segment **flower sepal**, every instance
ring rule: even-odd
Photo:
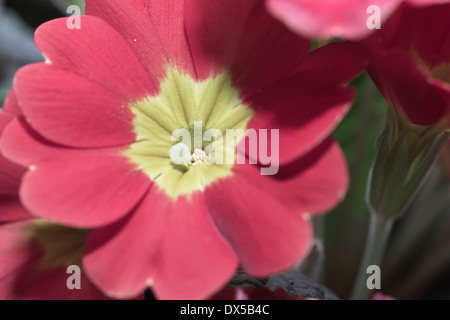
[[[417,191],[426,177],[432,165],[449,136],[442,121],[430,126],[424,126],[412,125],[406,118],[391,111],[388,116],[386,127],[377,142],[377,153],[370,174],[367,191],[367,204],[373,213],[381,216],[385,219],[395,219],[400,217],[405,211]]]

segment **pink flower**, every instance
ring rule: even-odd
[[[67,273],[67,266],[53,263],[63,260],[69,255],[76,255],[78,251],[82,251],[82,246],[75,249],[70,245],[78,244],[73,241],[65,243],[65,247],[60,241],[65,240],[73,240],[82,235],[82,231],[73,229],[70,233],[68,228],[49,224],[45,226],[33,219],[19,222],[12,222],[0,225],[0,300],[6,300],[103,300],[108,298],[93,285],[82,271],[79,280],[80,289],[69,289],[66,282],[71,275]],[[47,240],[47,244],[56,252],[46,252],[42,245],[34,236],[39,233],[40,237]],[[34,235],[31,230],[37,231]]]
[[[34,64],[21,69],[15,78],[14,89],[25,116],[12,122],[5,131],[1,143],[2,150],[9,158],[29,168],[22,181],[21,200],[34,215],[69,226],[92,229],[87,242],[83,265],[90,279],[108,295],[121,298],[132,297],[150,285],[159,299],[202,299],[214,293],[231,278],[239,263],[252,276],[265,276],[292,268],[308,253],[312,237],[310,216],[325,212],[341,201],[347,186],[347,173],[344,158],[338,146],[329,135],[349,108],[355,91],[344,85],[365,67],[364,55],[350,44],[333,44],[307,55],[309,42],[287,31],[285,27],[266,13],[263,2],[255,0],[187,1],[179,0],[89,1],[85,2],[88,16],[81,17],[81,29],[68,30],[65,19],[54,20],[41,26],[36,33],[36,43],[47,59],[47,63]],[[272,158],[272,164],[281,166],[275,176],[260,175],[260,165],[248,164],[198,164],[174,165],[168,154],[172,147],[171,134],[178,129],[193,131],[194,121],[202,121],[206,129],[216,129],[223,133],[228,129],[279,129],[279,159]],[[240,137],[239,149],[245,140]]]
[[[444,129],[450,127],[450,23],[448,18],[450,14],[450,4],[417,9],[406,6],[402,6],[394,16],[386,24],[382,30],[376,33],[364,42],[371,52],[371,62],[368,70],[372,78],[383,95],[399,117],[414,125],[428,126],[438,124]]]
[[[87,234],[85,230],[76,230],[50,224],[34,219],[20,203],[18,195],[20,181],[25,169],[10,162],[0,155],[0,300],[11,299],[107,299],[82,273],[80,278],[81,290],[69,290],[66,285],[67,278],[71,275],[66,273],[66,266],[61,263],[68,260],[75,263],[72,257],[78,254],[81,260],[81,254]],[[20,114],[14,93],[11,91],[0,114],[0,137],[5,126]]]
[[[4,157],[0,153],[0,223],[19,220],[29,218],[30,216],[20,203],[18,195],[18,191],[21,179],[26,170],[24,167],[15,164]],[[0,113],[0,137],[5,128],[15,117],[21,113],[18,108],[14,93],[11,90],[4,104],[3,109]]]
[[[367,9],[374,5],[379,6],[381,21],[383,22],[388,18],[403,1],[417,6],[421,6],[442,3],[448,3],[450,0],[323,0],[319,1],[315,0],[267,0],[268,10],[276,17],[282,21],[293,30],[304,36],[311,38],[324,38],[341,37],[353,40],[358,40],[367,36],[372,30],[367,27],[367,22],[369,18],[374,12]]]

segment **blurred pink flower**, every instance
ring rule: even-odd
[[[402,2],[407,2],[413,5],[421,6],[445,3],[449,3],[449,0],[319,0],[268,0],[267,5],[270,12],[282,21],[293,30],[303,36],[310,38],[325,38],[340,37],[352,40],[359,40],[369,35],[372,30],[367,27],[367,21],[373,11],[368,13],[368,7],[375,5],[379,7],[382,21],[385,22]]]
[[[32,219],[19,222],[11,222],[0,225],[0,300],[102,300],[109,299],[92,284],[82,271],[80,275],[80,280],[81,288],[77,289],[69,290],[66,284],[67,280],[70,276],[67,272],[67,266],[43,267],[41,263],[43,258],[46,254],[45,250],[34,238],[30,237],[30,231],[37,221]],[[58,252],[61,254],[71,254],[67,252]],[[53,246],[58,246],[58,243],[53,243]]]
[[[401,118],[405,117],[411,124],[427,126],[436,124],[442,120],[442,129],[450,128],[450,4],[441,5],[422,8],[413,8],[409,6],[403,5],[381,30],[375,33],[363,42],[367,47],[371,54],[370,64],[368,70],[370,75],[379,89],[390,105]]]

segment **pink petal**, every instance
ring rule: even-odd
[[[21,204],[18,196],[8,196],[0,195],[0,223],[9,222],[28,219],[32,217],[28,212]]]
[[[31,224],[31,220],[28,221],[5,224],[0,226],[0,281],[16,270],[34,262],[42,253],[42,250],[35,245],[30,238],[26,236],[24,229]]]
[[[195,194],[189,200],[182,198],[173,203],[154,186],[135,212],[122,221],[110,226],[93,231],[88,240],[84,264],[89,275],[101,289],[112,296],[121,298],[131,296],[152,285],[152,289],[160,299],[201,299],[213,293],[231,277],[237,265],[237,259],[227,244],[218,233],[209,217],[201,194]],[[122,252],[121,256],[116,254]]]
[[[0,154],[0,195],[12,195],[17,194],[20,184],[22,176],[25,173],[26,169],[11,162],[2,156]]]
[[[228,281],[230,280],[236,269],[238,263],[236,255],[214,225],[209,213],[202,193],[195,193],[188,198],[184,197],[171,205],[167,213],[168,219],[160,245],[158,253],[155,258],[157,262],[153,287],[156,295],[162,299],[203,299],[213,294]]]
[[[3,111],[13,116],[17,116],[21,114],[22,113],[19,107],[17,100],[17,98],[13,89],[11,89],[8,94],[5,100],[3,107]]]
[[[394,107],[402,110],[413,124],[422,125],[430,125],[435,123],[444,117],[450,100],[450,96],[449,91],[442,87],[439,81],[433,80],[417,63],[408,53],[400,49],[390,50],[389,55],[385,55],[373,65],[369,68],[369,72],[380,90],[384,96]]]
[[[310,222],[304,214],[289,207],[272,195],[274,190],[270,188],[273,184],[265,182],[269,179],[265,176],[259,176],[259,182],[254,174],[255,181],[250,181],[246,175],[240,174],[240,170],[255,170],[256,166],[248,165],[237,165],[235,174],[229,178],[223,179],[205,189],[205,193],[208,207],[217,226],[223,235],[230,243],[238,255],[243,268],[251,275],[261,277],[288,270],[297,264],[309,251],[312,238],[312,231]]]
[[[309,92],[313,90],[318,91],[330,88],[342,87],[346,85],[366,68],[368,61],[368,55],[362,46],[348,42],[337,42],[335,43],[330,43],[315,50],[309,54],[293,74],[297,76],[301,75],[307,79],[299,89],[303,92]]]
[[[25,205],[34,213],[39,216],[43,215],[49,219],[54,219],[78,226],[105,224],[118,219],[130,211],[139,201],[147,189],[150,183],[149,179],[138,171],[121,156],[117,154],[120,150],[82,150],[62,148],[47,141],[38,136],[21,118],[13,121],[5,131],[0,142],[0,146],[8,157],[26,166],[39,169],[28,174],[31,180],[25,179],[22,188],[22,193],[29,192],[23,197]],[[41,166],[45,169],[40,170]]]
[[[441,5],[421,8],[412,8],[404,5],[400,21],[398,25],[388,26],[396,31],[392,43],[384,42],[385,45],[394,46],[400,46],[408,52],[419,56],[420,58],[430,69],[443,63],[450,63],[450,24],[447,22],[450,15],[450,5]],[[389,33],[390,29],[382,30],[383,33]],[[434,1],[426,1],[430,4]],[[430,37],[431,33],[434,36]]]
[[[86,247],[83,263],[90,278],[105,292],[114,297],[123,298],[131,297],[145,290],[153,281],[155,270],[155,256],[167,219],[167,213],[170,203],[164,194],[157,192],[154,186],[133,213],[114,224],[102,228],[94,229],[89,236]]]
[[[190,75],[195,75],[185,35],[183,14],[184,10],[184,0],[132,0],[128,1],[118,0],[99,1],[95,0],[86,0],[86,14],[100,17],[116,29],[130,45],[144,66],[153,77],[153,82],[164,77],[167,64],[174,64]]]
[[[328,211],[335,207],[343,198],[346,193],[348,186],[348,172],[346,164],[346,160],[338,144],[331,138],[327,138],[323,143],[301,158],[291,164],[280,167],[278,174],[273,177],[274,185],[271,192],[273,196],[277,196],[285,204],[293,210],[300,212],[306,212],[312,215],[323,213]]]
[[[320,96],[302,95],[291,97],[282,95],[282,91],[280,86],[280,97],[273,99],[267,95],[259,97],[262,99],[267,98],[265,101],[273,110],[267,109],[254,116],[247,126],[260,132],[259,130],[268,128],[275,129],[279,128],[279,160],[278,164],[284,165],[295,161],[301,156],[310,151],[324,140],[336,127],[347,112],[353,100],[354,94],[354,90],[350,88],[328,91],[326,95]],[[273,111],[278,106],[284,106],[283,112],[278,113]],[[269,139],[268,150],[272,150],[274,147]],[[277,164],[276,158],[272,164]]]
[[[133,116],[126,101],[118,97],[115,93],[104,88],[96,83],[72,73],[67,72],[50,65],[39,63],[22,68],[16,75],[14,87],[21,107],[29,123],[41,134],[54,142],[76,147],[103,147],[123,145],[135,141],[135,135],[132,122]]]
[[[365,53],[357,46],[345,43],[338,43],[325,46],[311,53],[298,68],[293,76],[282,80],[247,100],[257,111],[248,124],[248,128],[256,130],[260,140],[265,138],[264,134],[261,138],[261,129],[279,129],[279,163],[275,158],[274,163],[285,164],[295,160],[322,142],[336,127],[347,112],[353,100],[355,90],[344,87],[348,82],[364,69],[367,61]],[[268,138],[268,149],[272,150],[271,139]],[[244,150],[244,140],[238,148]]]
[[[342,200],[348,188],[348,173],[345,158],[338,144],[331,138],[327,138],[324,142],[307,154],[295,161],[287,165],[281,166],[277,174],[269,177],[262,177],[259,166],[243,165],[236,165],[234,172],[243,177],[250,183],[255,184],[262,184],[261,179],[264,178],[264,185],[270,194],[288,207],[294,212],[302,212],[310,215],[314,215],[326,212],[330,210]]]
[[[264,106],[262,110],[256,113],[249,122],[247,127],[255,130],[259,141],[267,141],[268,149],[273,151],[279,149],[279,157],[273,156],[272,164],[286,164],[296,160],[319,144],[334,130],[348,110],[353,100],[354,92],[353,88],[342,88],[331,90],[327,90],[326,94],[303,93],[299,90],[295,91],[294,86],[283,81],[254,98],[253,104]],[[272,140],[261,134],[265,129],[269,132],[274,129],[279,131],[279,145],[272,145]],[[237,147],[248,152],[248,148],[245,149],[245,139]],[[300,85],[307,80],[299,77],[296,82]]]
[[[40,163],[25,175],[22,182],[20,193],[23,204],[32,214],[46,219],[50,221],[81,228],[99,227],[113,222],[128,214],[137,204],[148,189],[151,183],[150,179],[143,173],[139,171],[123,156],[119,154],[122,150],[112,149],[103,149],[94,153],[86,153],[82,151],[76,153],[72,153],[72,157],[65,157],[53,159]]]
[[[450,0],[405,0],[407,3],[418,6],[428,6],[436,4],[441,4],[450,3]]]
[[[26,232],[25,228],[31,224],[35,220],[30,220],[25,222],[11,223],[0,226],[0,299],[36,299],[40,300],[47,299],[74,299],[106,299],[107,297],[98,290],[89,280],[84,274],[81,274],[81,290],[69,290],[66,285],[68,275],[65,268],[61,268],[50,270],[43,270],[38,267],[38,263],[43,251],[35,242],[30,239]]]
[[[371,5],[376,5],[380,8],[382,22],[388,18],[400,4],[402,0],[338,0],[323,0],[319,1],[315,0],[268,0],[267,5],[269,11],[293,30],[304,36],[311,38],[323,38],[342,37],[353,40],[358,40],[363,38],[369,34],[372,30],[367,27],[367,21],[371,14],[366,12]]]
[[[38,47],[52,65],[80,75],[95,82],[117,94],[127,100],[137,101],[141,98],[156,93],[157,87],[150,79],[147,72],[129,45],[114,28],[102,20],[91,16],[81,16],[80,29],[67,29],[67,17],[50,21],[40,26],[36,31],[35,38]]]
[[[22,176],[25,171],[23,167],[17,165],[9,161],[0,153],[0,195],[16,195],[18,192],[18,190]],[[5,128],[14,118],[10,115],[4,111],[0,113],[0,136],[2,136]]]
[[[18,117],[11,122],[4,131],[0,139],[0,148],[5,156],[10,160],[26,167],[34,166],[39,163],[56,158],[69,158],[79,154],[80,150],[76,149],[62,148],[62,147],[46,140],[37,134],[28,124],[23,117]],[[84,150],[85,154],[95,153],[95,150]]]
[[[6,127],[14,118],[11,114],[5,111],[0,111],[0,136],[3,132],[3,131]]]
[[[280,23],[268,15],[262,1],[254,0],[241,1],[237,0],[199,0],[186,2],[186,30],[197,74],[200,79],[205,79],[229,68],[232,74],[234,83],[244,97],[264,88],[268,85],[286,75],[296,68],[306,55],[309,48],[309,42],[291,33]]]

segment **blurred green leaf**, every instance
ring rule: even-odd
[[[365,242],[369,212],[365,202],[366,186],[369,173],[375,154],[376,140],[381,133],[385,119],[387,104],[367,74],[363,72],[352,84],[357,90],[356,100],[352,108],[336,131],[334,136],[342,147],[348,163],[350,178],[349,190],[345,199],[336,209],[325,215],[325,226],[326,230],[324,242],[325,246],[325,275],[324,284],[343,298],[348,297],[358,268]]]

